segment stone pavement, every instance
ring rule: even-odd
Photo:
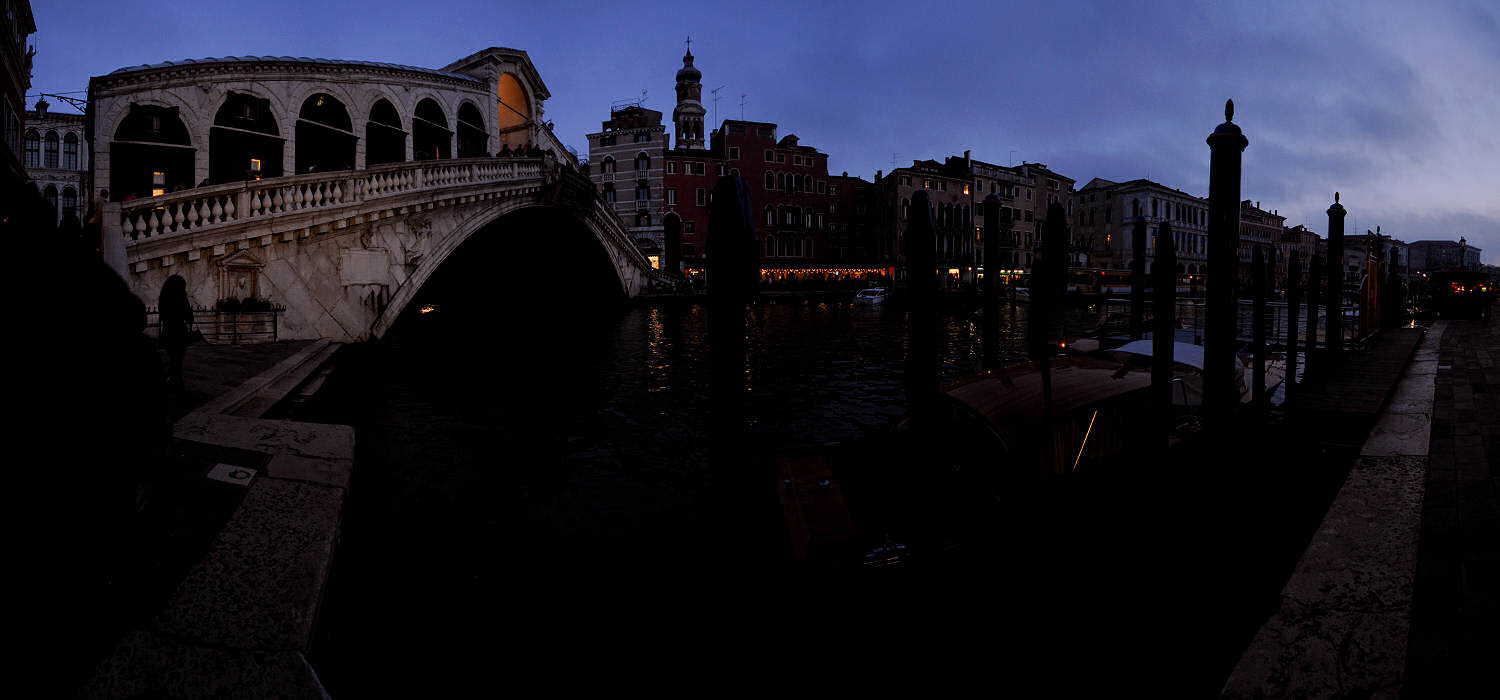
[[[1438,360],[1435,409],[1431,428],[1429,469],[1427,475],[1406,675],[1405,697],[1500,697],[1500,682],[1493,671],[1500,658],[1500,322],[1452,321],[1444,335]]]
[[[178,514],[165,516],[174,531],[187,531],[189,546],[175,545],[179,568],[153,572],[154,585],[167,589],[138,596],[143,610],[77,692],[84,697],[327,697],[304,655],[309,647],[337,538],[353,457],[353,428],[258,418],[317,375],[336,347],[323,341],[252,346],[193,346],[183,371],[188,389],[172,407],[175,465],[181,483],[174,493]],[[237,484],[209,480],[209,475],[222,464],[232,479],[245,479]],[[173,542],[149,541],[136,544],[144,556]]]

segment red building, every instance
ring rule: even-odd
[[[722,175],[737,175],[744,181],[755,217],[757,238],[762,257],[762,279],[773,287],[784,283],[868,278],[874,270],[859,267],[871,258],[870,230],[864,222],[866,206],[861,203],[869,184],[856,177],[828,176],[827,155],[800,143],[795,134],[778,138],[775,123],[737,120],[727,120],[711,134],[707,149],[696,135],[702,118],[700,73],[693,65],[690,53],[677,73],[676,146],[664,153],[664,222],[675,216],[681,227],[683,261],[690,274],[703,268],[712,188]]]

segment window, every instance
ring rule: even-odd
[[[830,195],[838,195],[838,189],[837,185],[830,185],[828,189]]]
[[[1032,190],[1031,188],[1027,188],[1025,197],[1028,202],[1032,199]]]
[[[969,185],[965,183],[963,190],[963,194],[967,196],[971,194],[971,190]]]
[[[616,145],[616,136],[612,134],[609,135],[601,136],[600,141],[600,146],[611,146]]]
[[[766,149],[764,152],[764,158],[765,162],[774,162],[774,157],[772,149]]]
[[[764,181],[766,191],[767,190],[775,190],[775,174],[770,171],[766,171]]]
[[[678,173],[678,161],[667,161],[667,173],[672,174]]]
[[[774,139],[775,137],[774,129],[770,127],[763,127],[765,126],[757,128],[757,135],[761,138],[767,138]]]
[[[603,189],[604,201],[612,203],[616,201],[615,191],[613,183],[604,183]]]
[[[729,134],[736,135],[746,135],[746,130],[744,124],[730,124],[727,128]]]
[[[687,221],[683,223],[684,229],[683,228],[684,233],[695,233],[695,222],[691,221]]]
[[[665,190],[666,204],[669,205],[675,205],[677,202],[677,193],[675,188]]]
[[[692,174],[701,176],[705,174],[705,164],[702,162],[692,162],[693,173]]]
[[[902,184],[908,186],[912,184],[912,180],[910,176],[902,176]]]
[[[819,194],[823,194],[827,192],[827,187],[825,182],[820,180],[821,181],[817,181],[817,191]]]
[[[25,136],[25,167],[30,168],[36,168],[40,167],[40,158],[41,138],[39,133],[35,131],[28,131]]]
[[[1159,209],[1159,201],[1155,197],[1151,201],[1152,207],[1151,217],[1158,217]]]
[[[77,194],[73,187],[67,187],[63,190],[62,197],[63,215],[66,216],[70,211],[77,217]]]
[[[696,188],[695,194],[696,204],[699,206],[706,206],[706,196],[704,188]]]
[[[1029,222],[1033,221],[1033,210],[1024,210],[1024,221]]]
[[[730,160],[738,160],[740,157],[740,149],[737,147],[728,147],[728,156]]]
[[[775,226],[775,216],[773,208],[768,205],[765,209],[766,226]]]
[[[70,132],[64,137],[63,146],[63,168],[71,170],[75,170],[79,169],[78,160],[78,139],[76,134]]]
[[[723,163],[719,163],[717,166],[717,175],[723,177],[726,173],[726,165]]]
[[[903,221],[909,219],[910,208],[910,204],[909,200],[904,198],[902,201],[901,217]]]
[[[649,133],[638,133],[634,135],[634,143],[645,143],[650,141],[650,137]]]
[[[601,163],[601,174],[611,174],[615,172],[615,159],[611,156],[606,156]]]
[[[59,135],[54,131],[49,131],[46,135],[45,139],[44,162],[44,166],[48,168],[55,168],[58,166],[59,152]]]
[[[52,185],[48,185],[44,191],[44,197],[49,207],[53,211],[53,215],[56,216],[58,204],[58,193],[56,187]]]
[[[648,201],[650,198],[650,186],[643,181],[636,186],[636,201],[641,202]]]
[[[786,161],[785,153],[778,152],[776,155],[777,161],[779,163],[785,163]]]
[[[636,227],[647,227],[651,226],[651,217],[649,212],[637,212],[636,223]]]
[[[166,193],[165,185],[166,179],[166,175],[165,171],[153,171],[152,176],[152,195],[153,197],[162,195]]]
[[[928,179],[923,179],[923,189],[932,189],[932,181]]]
[[[772,257],[776,255],[776,244],[775,237],[767,235],[765,242],[765,257]]]
[[[639,153],[635,159],[634,164],[635,171],[645,171],[650,169],[650,157],[645,153]]]

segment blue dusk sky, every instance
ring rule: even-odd
[[[1041,162],[1083,184],[1095,176],[1118,181],[1143,177],[1205,197],[1208,192],[1208,135],[1223,118],[1224,99],[1232,98],[1247,138],[1241,195],[1323,234],[1335,189],[1349,211],[1348,232],[1381,229],[1404,240],[1468,238],[1491,264],[1500,264],[1500,7],[1492,1],[1360,2],[1075,2],[1022,3],[758,2],[754,3],[430,2],[104,2],[32,0],[38,27],[32,93],[84,91],[91,76],[142,63],[226,55],[282,55],[379,61],[435,68],[491,45],[526,50],[553,94],[545,109],[562,140],[582,153],[614,101],[639,98],[671,118],[674,78],[689,34],[712,124],[742,116],[768,122],[829,154],[829,169],[871,179],[877,170],[971,150],[975,158],[995,163]],[[709,91],[722,85],[716,115]]]

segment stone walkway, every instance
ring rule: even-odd
[[[1440,350],[1425,497],[1423,508],[1404,697],[1500,697],[1500,683],[1493,670],[1500,657],[1500,322],[1454,321],[1449,323]]]

